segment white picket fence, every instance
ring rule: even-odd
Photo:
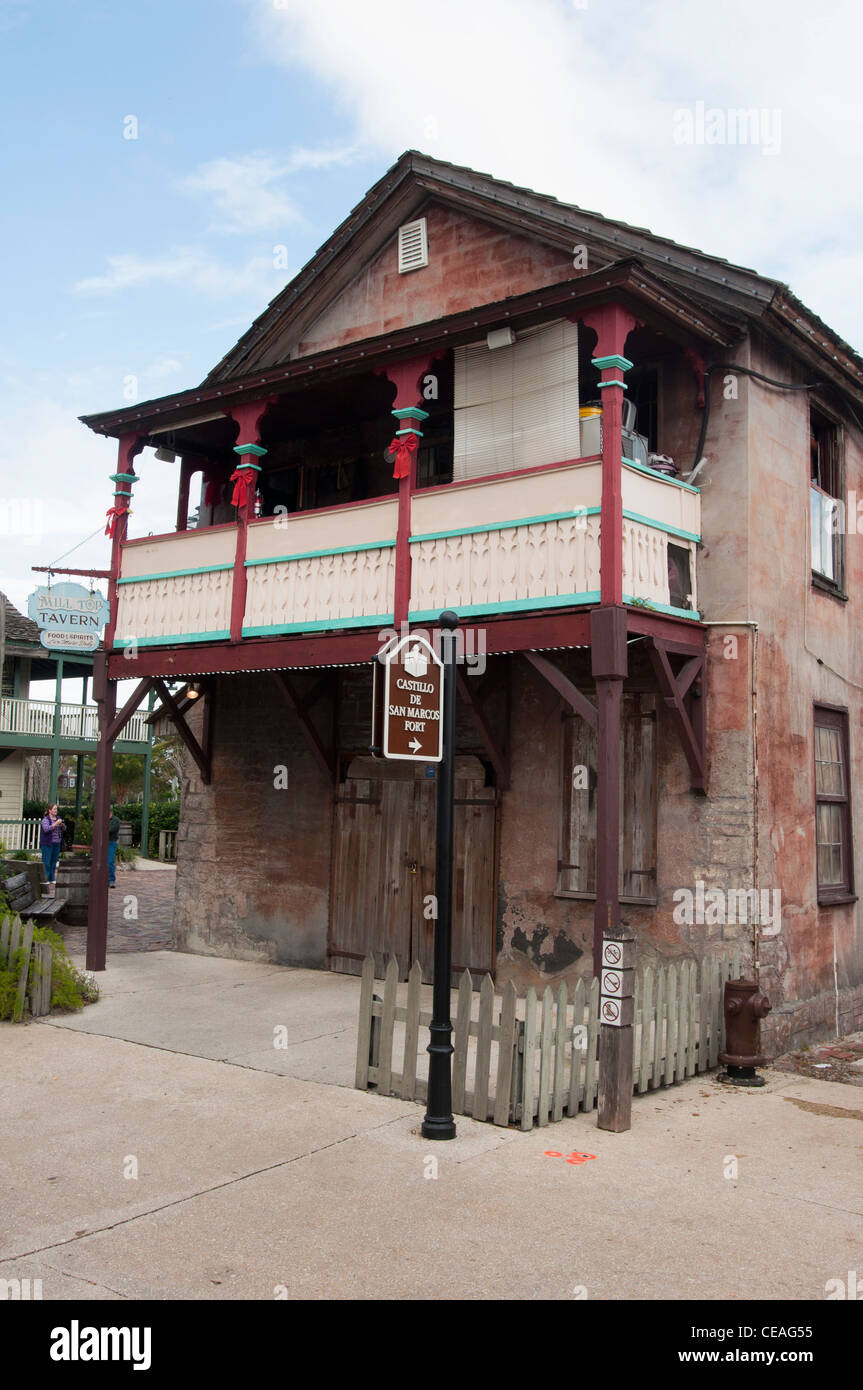
[[[539,998],[532,986],[520,1000],[511,982],[496,996],[491,976],[485,975],[477,993],[468,970],[459,979],[453,1031],[453,1112],[500,1125],[517,1124],[525,1131],[595,1107],[598,1087],[599,982],[579,980],[571,993],[565,981],[554,991],[548,985]],[[723,1040],[723,997],[725,981],[739,974],[738,951],[702,961],[643,968],[637,972],[633,1037],[635,1093],[659,1089],[716,1067]],[[422,985],[420,963],[412,965],[403,1004],[399,1002],[398,962],[392,957],[384,974],[382,998],[375,995],[375,960],[367,956],[362,971],[355,1084],[357,1088],[417,1101],[426,1100],[428,1027],[430,987]]]

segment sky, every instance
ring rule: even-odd
[[[860,161],[863,104],[858,73],[863,9],[839,0],[722,0],[446,0],[410,5],[401,0],[153,0],[137,5],[61,0],[0,0],[0,252],[0,587],[21,610],[35,585],[34,563],[105,568],[110,554],[103,528],[117,446],[90,433],[76,417],[195,386],[405,149],[414,148],[630,222],[783,280],[857,350],[863,350]],[[173,529],[177,467],[140,455],[130,536]],[[755,113],[743,144],[733,112]]]

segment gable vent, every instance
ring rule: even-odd
[[[398,238],[398,268],[400,274],[428,265],[428,243],[426,218],[422,218],[399,227]]]

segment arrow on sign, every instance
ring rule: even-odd
[[[422,746],[419,740],[415,737],[408,745],[414,753],[418,752]]]

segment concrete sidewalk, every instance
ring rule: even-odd
[[[824,1299],[826,1281],[863,1271],[863,1096],[858,1089],[773,1072],[761,1092],[739,1092],[700,1078],[634,1101],[632,1131],[618,1136],[599,1131],[590,1115],[524,1134],[459,1118],[456,1141],[433,1145],[419,1137],[420,1106],[350,1090],[358,981],[345,977],[170,954],[148,954],[111,961],[104,1000],[80,1015],[0,1028],[0,1168],[8,1180],[2,1200],[0,1278],[40,1278],[45,1298],[273,1299],[281,1286],[291,1298],[573,1299],[583,1289],[589,1299]],[[272,1045],[273,1025],[287,1025],[292,1045],[281,1056]],[[596,1156],[576,1167],[563,1159],[574,1148]]]

